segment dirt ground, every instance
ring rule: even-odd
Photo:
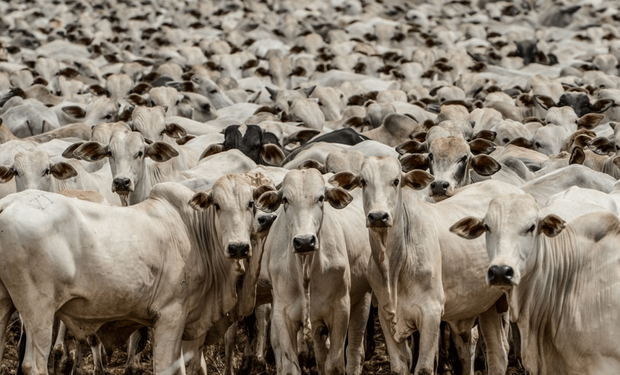
[[[375,321],[375,337],[376,347],[375,352],[371,359],[365,362],[363,373],[375,375],[390,374],[389,358],[387,354],[383,334],[377,321]],[[5,353],[1,368],[1,375],[12,375],[16,374],[18,354],[17,347],[19,336],[19,322],[17,321],[8,327]],[[209,374],[224,374],[225,362],[224,346],[220,341],[220,344],[211,346],[205,348],[205,356]],[[112,356],[109,365],[110,375],[122,375],[125,371],[126,354],[124,350],[116,350]],[[233,363],[234,368],[238,369],[241,364],[243,350],[245,343],[245,334],[240,330],[238,334],[238,342],[235,349]],[[141,358],[144,375],[152,375],[152,367],[151,346],[149,341],[143,353]],[[88,347],[84,346],[83,350],[84,356],[82,365],[83,375],[91,375],[93,371],[92,356]],[[275,365],[268,365],[267,368],[254,368],[252,374],[261,375],[269,375],[276,374]],[[512,363],[507,372],[508,375],[526,375],[525,371]],[[476,375],[485,375],[486,371],[482,368],[484,364],[477,363]],[[305,367],[306,374],[315,374],[316,368],[311,371]]]

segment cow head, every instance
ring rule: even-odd
[[[171,146],[162,142],[155,142],[148,145],[141,133],[124,130],[113,134],[108,144],[104,145],[95,141],[87,142],[78,147],[72,154],[86,161],[98,161],[108,156],[113,178],[112,191],[126,198],[135,190],[137,186],[143,187],[148,177],[146,171],[146,157],[150,158],[155,161],[162,162],[169,160],[173,157],[178,156],[178,152]]]
[[[15,177],[16,191],[20,192],[29,189],[36,189],[50,192],[54,191],[54,183],[53,179],[64,180],[77,176],[77,172],[69,163],[63,162],[53,163],[46,152],[38,149],[31,149],[18,152],[15,156],[13,166],[0,166],[0,182],[6,183]]]
[[[264,192],[269,189],[255,189],[244,175],[230,174],[221,177],[215,182],[211,190],[195,194],[188,203],[195,209],[201,211],[212,207],[212,223],[215,227],[215,231],[222,246],[225,250],[226,257],[233,259],[244,259],[252,256],[252,235],[257,232],[256,224],[254,219],[257,212],[255,205],[255,191]],[[258,228],[258,230],[267,230],[271,221],[270,215],[262,218],[266,228]]]
[[[489,205],[489,209],[484,219],[467,217],[454,224],[449,230],[466,239],[474,239],[485,233],[487,250],[491,262],[487,272],[487,283],[492,286],[496,286],[508,290],[514,286],[518,286],[523,277],[531,270],[535,261],[530,254],[535,247],[539,236],[543,234],[548,237],[553,237],[559,234],[565,227],[565,221],[553,214],[542,217],[535,199],[530,194],[511,194],[493,199]]]
[[[366,225],[370,230],[381,231],[392,226],[394,218],[399,206],[402,202],[402,188],[423,189],[433,181],[433,176],[423,170],[416,170],[406,173],[401,172],[401,165],[395,157],[368,157],[362,165],[361,171],[358,175],[348,172],[340,172],[331,177],[329,181],[347,190],[351,190],[361,186],[363,190],[364,209],[366,216]]]
[[[237,149],[258,164],[269,165],[279,165],[283,161],[285,157],[284,153],[278,144],[277,138],[271,133],[267,132],[263,132],[262,128],[256,125],[230,125],[224,131],[224,142],[220,144],[214,144],[209,146],[201,155],[201,159],[214,154],[232,149]]]
[[[430,184],[429,195],[436,201],[440,201],[453,195],[455,190],[470,183],[470,169],[483,176],[491,176],[502,168],[494,159],[486,155],[495,149],[495,145],[490,141],[483,139],[477,139],[468,143],[464,139],[457,137],[437,138],[432,142],[426,155],[416,154],[405,156],[401,161],[405,172],[414,169],[428,170],[436,179]]]
[[[347,206],[354,199],[344,189],[338,188],[326,187],[322,176],[316,169],[307,169],[305,170],[293,170],[287,173],[279,190],[267,192],[261,195],[257,203],[259,208],[267,212],[272,212],[282,205],[282,209],[279,214],[286,224],[292,236],[290,245],[293,253],[302,254],[320,249],[319,234],[323,221],[325,201],[338,210]]]

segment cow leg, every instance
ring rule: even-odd
[[[224,341],[225,349],[225,364],[224,375],[233,375],[233,365],[232,360],[234,349],[237,340],[237,336],[238,322],[234,322],[228,329],[225,335]]]
[[[417,375],[429,375],[435,373],[435,359],[438,346],[439,330],[441,319],[441,308],[434,310],[430,308],[422,311],[421,318],[418,325],[418,329],[420,333],[420,342],[419,357],[414,374]]]
[[[355,303],[351,308],[350,318],[348,332],[348,345],[346,349],[346,364],[347,374],[361,374],[365,357],[364,346],[364,334],[366,329],[371,301],[371,294],[367,293],[364,297]]]
[[[246,343],[244,349],[243,358],[242,362],[241,367],[238,372],[239,375],[247,375],[251,374],[253,364],[255,356],[257,343],[257,323],[256,316],[254,313],[249,316],[244,318],[244,322],[245,330],[247,336]]]
[[[81,347],[84,342],[78,342],[75,338],[69,341],[73,347],[73,349],[69,350],[70,356],[69,354],[69,359],[63,368],[63,374],[79,375],[83,375],[82,364],[82,352]],[[68,369],[71,368],[71,370]]]
[[[180,305],[171,305],[161,310],[159,319],[155,324],[153,331],[153,363],[155,375],[170,375],[175,374],[182,375],[186,374],[185,366],[182,354],[181,339],[184,329],[184,322],[186,317]]]
[[[0,302],[0,361],[2,361],[4,353],[5,346],[6,340],[6,329],[9,323],[11,316],[15,310],[15,308],[10,298],[7,293],[6,298],[3,298]]]
[[[184,363],[185,361],[186,373],[189,375],[207,375],[207,370],[206,363],[203,352],[202,348],[205,341],[205,336],[191,341],[182,341],[182,348]]]
[[[378,313],[381,327],[384,334],[387,350],[390,360],[391,374],[409,374],[412,362],[412,354],[406,339],[399,343],[395,341],[390,329],[385,313],[381,307],[378,307]]]
[[[255,312],[257,326],[257,336],[255,352],[255,356],[257,364],[262,367],[265,367],[267,362],[266,363],[265,353],[267,345],[268,335],[269,322],[271,311],[271,304],[266,304],[256,307]]]
[[[93,360],[94,371],[94,375],[107,375],[105,359],[105,350],[100,340],[94,333],[93,335],[88,336],[86,340],[91,349]]]
[[[477,330],[474,335],[472,333],[473,329],[471,327],[474,321],[468,320],[464,321],[460,321],[456,323],[449,323],[450,327],[452,340],[456,348],[460,362],[462,366],[462,375],[474,375],[474,367],[475,343],[477,340]]]
[[[301,326],[301,306],[279,306],[281,303],[274,301],[272,310],[271,339],[276,360],[276,366],[279,373],[294,375],[302,374],[297,358],[297,332]],[[293,317],[286,313],[292,311],[290,310],[297,310]]]
[[[26,333],[26,345],[24,359],[22,365],[22,369],[25,375],[48,375],[47,367],[48,359],[52,344],[53,322],[54,317],[53,308],[46,308],[42,306],[39,308],[35,308],[36,311],[22,311],[22,316]]]
[[[127,359],[125,369],[125,375],[138,375],[142,373],[142,369],[140,363],[140,354],[144,347],[148,338],[148,328],[144,328],[133,332],[129,338],[127,345]]]
[[[324,300],[318,298],[314,300],[311,306],[311,315],[312,319],[311,324],[313,335],[313,340],[316,359],[320,374],[345,374],[345,368],[344,349],[351,309],[348,291],[344,290],[346,294],[342,295],[326,295]],[[327,349],[326,341],[329,336],[329,349]]]
[[[479,316],[479,325],[482,336],[485,341],[487,352],[487,366],[489,375],[501,374],[505,374],[508,366],[508,341],[507,332],[508,324],[504,325],[503,318],[503,314],[497,314],[495,305]]]

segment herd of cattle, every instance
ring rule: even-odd
[[[22,323],[20,374],[80,373],[80,350],[66,354],[72,339],[90,344],[97,375],[106,373],[106,357],[128,341],[127,374],[140,372],[139,354],[148,337],[152,342],[154,374],[206,373],[203,347],[224,338],[234,342],[237,321],[255,322],[239,372],[265,361],[265,347],[272,345],[278,374],[301,374],[306,360],[313,356],[319,374],[361,374],[373,349],[368,312],[376,305],[393,374],[442,374],[447,330],[463,374],[473,374],[475,347],[483,347],[487,374],[506,374],[509,352],[514,351],[530,374],[620,374],[620,183],[620,105],[620,7],[615,0],[417,1],[367,0],[265,0],[257,1],[139,0],[12,0],[0,4],[0,333],[17,312]],[[0,359],[7,340],[0,334]]]

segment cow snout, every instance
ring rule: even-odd
[[[450,183],[446,181],[433,181],[430,185],[430,191],[431,195],[446,195],[448,190],[450,186]]]
[[[501,266],[494,265],[489,267],[487,274],[487,280],[490,285],[513,285],[514,271],[512,267],[505,265]]]
[[[388,213],[384,212],[370,212],[367,216],[367,227],[387,227],[391,226],[390,216]]]
[[[317,243],[315,235],[307,235],[305,236],[296,236],[293,240],[294,252],[299,253],[304,253],[314,251]]]
[[[131,188],[130,190],[131,180],[128,178],[115,178],[113,181],[113,191],[118,193],[119,192],[130,192]]]
[[[275,214],[265,214],[263,215],[262,215],[257,218],[258,226],[258,232],[261,233],[269,230],[271,226],[277,217],[277,215]]]
[[[249,257],[250,255],[250,245],[246,243],[232,243],[234,244],[229,244],[227,249],[228,257],[232,259],[245,259]]]

